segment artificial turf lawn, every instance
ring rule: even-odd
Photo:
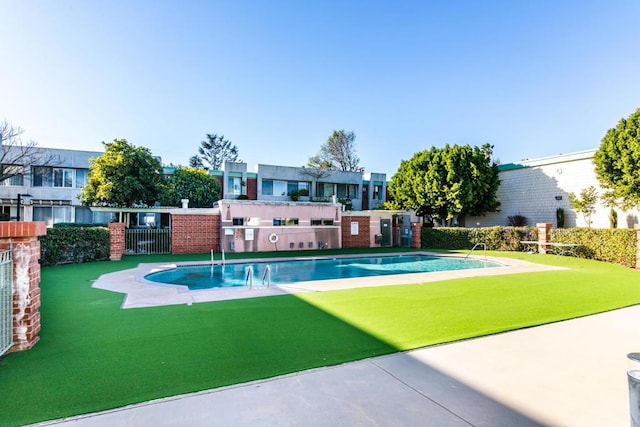
[[[492,253],[497,256],[512,257],[569,267],[559,271],[473,278],[412,285],[364,288],[175,306],[121,310],[123,295],[91,288],[91,281],[106,272],[132,267],[139,263],[179,258],[129,257],[119,263],[106,262],[42,269],[42,339],[29,351],[10,354],[0,360],[0,391],[6,397],[0,400],[0,425],[19,425],[112,408],[162,397],[217,387],[429,345],[557,321],[640,303],[640,273],[618,266],[575,258],[507,253]]]

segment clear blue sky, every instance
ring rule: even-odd
[[[402,160],[432,146],[492,143],[500,163],[596,148],[607,130],[640,107],[640,2],[636,0],[375,1],[315,0],[144,1],[140,0],[0,0],[0,118],[19,126],[41,146],[102,151],[101,142],[121,137],[162,157],[164,163],[186,164],[208,132],[226,135],[239,149],[240,157],[252,169],[258,163],[297,166],[305,164],[336,128],[355,131],[357,152],[366,171],[387,172],[389,180]]]

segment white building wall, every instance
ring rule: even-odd
[[[467,217],[466,226],[485,226],[508,225],[508,216],[521,215],[526,217],[529,225],[544,222],[552,223],[556,227],[556,208],[563,208],[565,212],[565,227],[587,227],[587,223],[581,214],[577,214],[571,207],[568,194],[573,193],[579,196],[581,191],[591,186],[595,187],[600,196],[603,191],[597,179],[593,162],[594,149],[581,152],[533,160],[523,161],[513,165],[505,165],[499,175],[501,183],[496,195],[501,203],[500,211],[477,217]],[[599,202],[591,219],[593,228],[608,228],[610,208]],[[626,211],[618,210],[618,228],[632,228],[637,224],[640,213],[637,209]]]

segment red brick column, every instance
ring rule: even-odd
[[[551,223],[537,223],[536,225],[538,229],[538,252],[541,254],[545,254],[547,251],[547,243],[549,243],[551,239],[550,232],[552,225]]]
[[[13,340],[14,344],[9,351],[11,352],[27,350],[33,347],[39,339],[38,333],[41,329],[39,308],[41,303],[40,296],[40,266],[39,262],[40,254],[40,244],[38,237],[46,234],[46,224],[42,222],[1,222],[0,227],[0,250],[12,249],[13,267]]]
[[[121,260],[123,255],[125,251],[125,223],[109,223],[108,227],[110,231],[110,260],[115,261]]]
[[[411,223],[412,237],[412,247],[415,248],[421,248],[421,234],[422,224],[420,223]]]

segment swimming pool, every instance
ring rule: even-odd
[[[330,280],[377,276],[484,268],[498,267],[502,264],[490,261],[453,257],[443,257],[420,254],[418,255],[407,255],[345,258],[302,259],[290,261],[280,261],[225,264],[227,265],[212,265],[182,266],[149,274],[144,277],[148,281],[161,284],[185,286],[192,290],[246,286],[249,267],[253,270],[253,284],[260,284],[268,265],[270,270],[271,284],[290,284],[298,282]]]

